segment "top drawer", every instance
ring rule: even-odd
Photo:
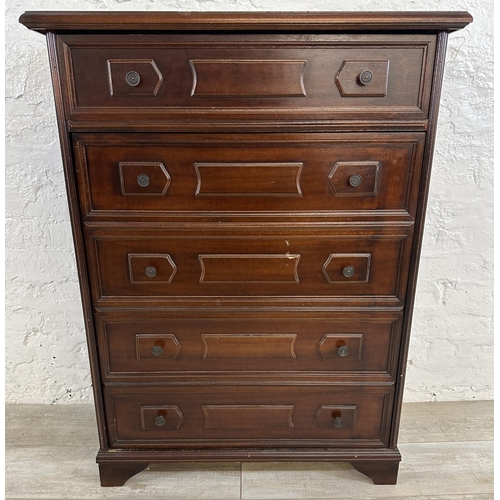
[[[191,129],[209,124],[213,127],[238,128],[242,126],[277,125],[285,119],[289,125],[366,127],[378,123],[409,121],[415,126],[424,126],[428,111],[435,49],[435,35],[268,35],[264,34],[242,35],[168,35],[62,35],[58,37],[59,61],[62,76],[68,83],[65,98],[66,117],[71,120],[98,120],[120,129],[137,128],[144,121],[143,126],[180,127]]]

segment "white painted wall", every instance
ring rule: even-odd
[[[312,10],[468,10],[475,18],[474,23],[464,30],[450,36],[428,213],[415,313],[405,397],[405,401],[492,399],[493,335],[492,331],[493,213],[493,0],[485,0],[288,0],[187,0],[8,0],[6,15],[6,146],[6,399],[12,403],[55,403],[88,402],[92,400],[90,375],[59,146],[47,56],[44,37],[28,30],[18,23],[19,15],[26,10]]]

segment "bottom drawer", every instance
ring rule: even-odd
[[[227,446],[231,447],[254,446],[386,446],[388,441],[393,395],[393,387],[330,386],[218,387],[175,387],[166,388],[148,387],[135,388],[119,387],[105,389],[106,408],[111,446],[115,448],[154,448]]]

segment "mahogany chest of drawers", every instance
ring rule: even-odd
[[[20,22],[47,35],[50,62],[88,340],[101,449],[97,456],[103,486],[118,486],[152,462],[191,461],[347,461],[380,484],[395,484],[400,458],[397,440],[412,312],[436,126],[447,35],[472,21],[468,13],[168,13],[28,12]]]

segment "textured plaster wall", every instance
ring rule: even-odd
[[[492,331],[493,213],[493,117],[493,0],[274,0],[271,4],[263,0],[35,0],[8,0],[6,15],[6,323],[6,396],[9,403],[63,403],[92,401],[91,384],[75,263],[57,134],[53,99],[44,37],[18,25],[18,16],[25,10],[372,10],[469,10],[476,21],[466,29],[450,36],[425,237],[414,319],[405,397],[409,401],[492,399],[493,335]]]

